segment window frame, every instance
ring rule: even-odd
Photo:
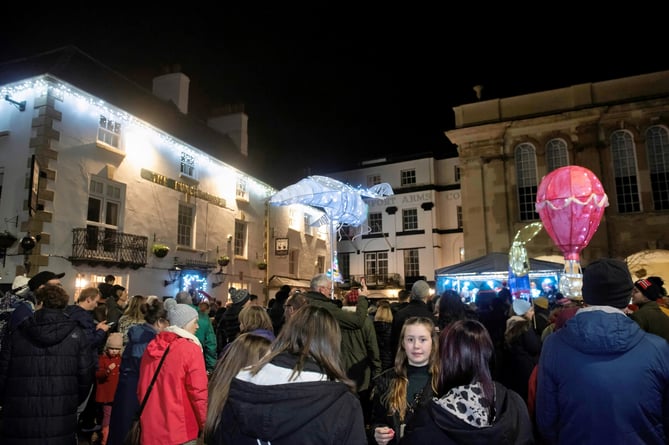
[[[624,214],[641,212],[642,210],[638,177],[638,165],[636,157],[636,151],[633,134],[627,130],[620,129],[611,133],[609,138],[617,207],[618,213]]]
[[[536,149],[534,145],[528,142],[524,142],[517,145],[514,150],[514,154],[517,183],[516,188],[518,203],[518,215],[520,221],[531,221],[538,220],[539,216],[536,210],[536,198],[538,187],[538,180],[536,154]]]
[[[182,201],[178,202],[177,231],[177,245],[188,248],[193,248],[196,212],[196,205]],[[188,210],[188,212],[184,211]]]
[[[418,212],[418,208],[406,208],[402,210],[402,230],[406,231],[419,230]]]
[[[400,187],[415,185],[417,183],[416,170],[414,167],[409,169],[400,169]]]
[[[646,142],[647,158],[650,180],[652,201],[654,211],[660,211],[669,210],[669,131],[665,126],[659,125],[653,125],[646,130]]]

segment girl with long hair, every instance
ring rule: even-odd
[[[348,379],[341,365],[341,334],[338,322],[327,309],[309,304],[295,312],[288,320],[271,346],[270,351],[257,364],[241,370],[230,384],[229,393],[213,435],[207,444],[248,444],[269,443],[276,445],[300,443],[305,444],[360,444],[366,442],[362,409],[356,396],[354,383]]]
[[[526,404],[518,394],[493,380],[490,370],[490,364],[494,351],[493,343],[486,329],[478,320],[458,320],[447,326],[440,336],[440,352],[441,362],[437,394],[439,398],[429,403],[427,407],[415,416],[412,423],[407,428],[401,445],[433,443],[446,444],[534,444],[533,431]]]
[[[427,404],[436,392],[439,372],[438,339],[434,322],[428,317],[411,317],[405,321],[400,334],[399,344],[395,357],[394,367],[385,371],[376,379],[372,393],[372,419],[369,442],[381,445],[397,444],[403,436],[405,425],[409,423],[415,412]]]
[[[207,419],[205,424],[204,435],[205,443],[214,443],[214,433],[220,421],[222,412],[227,400],[231,383],[240,370],[256,363],[269,351],[271,342],[267,337],[248,332],[243,333],[232,342],[226,348],[209,380],[209,394]]]

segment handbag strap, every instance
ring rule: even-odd
[[[158,373],[164,361],[166,356],[169,351],[171,345],[167,347],[167,348],[160,361],[156,370],[148,387],[144,397],[138,410],[135,416],[138,420],[147,402],[148,397],[157,378]]]

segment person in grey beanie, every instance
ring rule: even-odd
[[[582,292],[585,307],[578,310],[563,327],[546,338],[539,360],[536,396],[536,420],[538,430],[546,444],[597,444],[618,445],[638,443],[661,445],[669,443],[669,343],[661,337],[647,333],[623,312],[631,299],[633,284],[630,273],[625,262],[615,259],[603,258],[592,262],[584,269]]]

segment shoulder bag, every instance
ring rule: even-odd
[[[124,439],[123,445],[140,445],[141,441],[141,428],[140,417],[148,399],[148,397],[156,380],[159,371],[171,346],[168,346],[160,361],[154,374],[139,408],[133,419],[131,427]]]

